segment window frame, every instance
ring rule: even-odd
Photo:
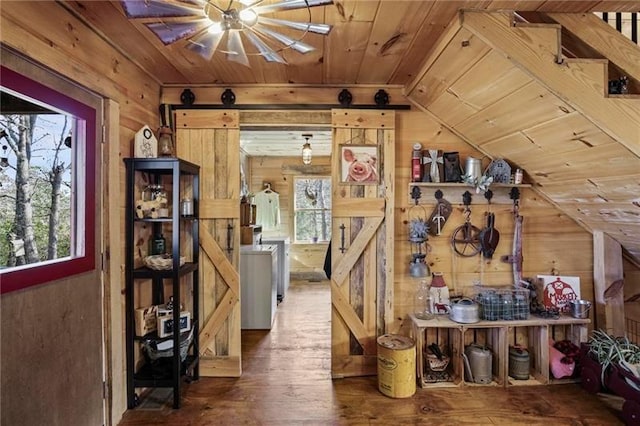
[[[74,178],[75,206],[72,212],[72,243],[74,254],[70,257],[24,265],[5,271],[0,271],[0,294],[11,292],[50,282],[96,269],[96,191],[96,130],[98,114],[96,108],[36,81],[7,67],[0,65],[0,86],[70,114],[84,122],[84,146],[74,158],[78,165]],[[83,253],[77,255],[79,245]]]
[[[292,213],[293,241],[294,244],[302,244],[313,243],[309,240],[297,240],[297,228],[296,213],[299,211],[327,211],[331,217],[332,208],[320,208],[312,209],[308,208],[300,209],[296,208],[296,182],[300,180],[328,180],[330,185],[332,185],[331,176],[327,175],[302,175],[298,176],[295,176],[292,183],[292,206],[293,210]],[[325,244],[329,242],[330,239],[326,240],[322,240],[318,239],[317,243]]]

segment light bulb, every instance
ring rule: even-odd
[[[302,156],[303,164],[307,165],[311,164],[312,156],[312,150],[310,145],[307,141],[303,146],[302,151]]]
[[[217,35],[223,32],[223,30],[222,26],[220,22],[213,22],[211,26],[209,26],[208,31],[211,34]]]
[[[239,12],[239,17],[243,24],[250,27],[256,24],[258,19],[258,15],[257,14],[254,10],[250,9],[244,9]]]

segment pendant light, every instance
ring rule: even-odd
[[[311,146],[308,140],[314,136],[311,134],[303,134],[302,137],[305,138],[305,142],[302,148],[302,158],[303,164],[307,165],[311,164],[312,156],[312,151]]]

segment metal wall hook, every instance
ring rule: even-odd
[[[418,206],[418,201],[421,197],[421,191],[419,187],[417,186],[413,186],[411,192],[411,197],[414,201],[416,206],[417,204]]]
[[[469,191],[465,191],[462,196],[463,200],[463,204],[468,207],[471,204],[472,200],[472,195]]]
[[[491,202],[492,197],[493,199],[493,191],[492,191],[489,189],[486,190],[484,194],[485,199],[487,200],[490,205]]]

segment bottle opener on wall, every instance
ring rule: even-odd
[[[450,202],[443,198],[443,194],[441,190],[437,190],[435,194],[437,202],[431,215],[428,222],[429,224],[429,228],[428,232],[432,235],[437,236],[441,235],[444,226],[447,220],[452,212],[452,206]]]

